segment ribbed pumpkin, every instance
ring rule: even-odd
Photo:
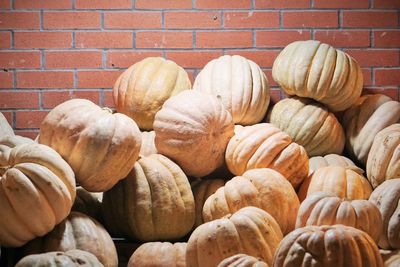
[[[264,117],[268,107],[270,99],[268,82],[264,73],[256,63],[241,56],[237,55],[224,55],[207,63],[206,65],[197,76],[192,89],[211,94],[219,98],[228,111],[232,114],[233,120],[235,124],[248,125],[254,124],[260,122]]]
[[[10,149],[23,144],[35,144],[35,142],[31,139],[24,137],[16,135],[7,135],[3,136],[0,136],[0,175],[2,175],[6,170],[8,165],[9,155]]]
[[[306,41],[296,41],[286,46],[280,53],[273,64],[272,75],[274,80],[279,84],[286,94],[310,98],[322,103],[327,106],[330,110],[335,112],[344,110],[350,107],[361,95],[363,83],[363,76],[360,67],[356,61],[347,54],[329,45],[313,40]]]
[[[384,182],[375,189],[370,196],[369,200],[377,206],[380,210],[383,222],[383,230],[378,244],[381,248],[386,249],[400,249],[400,182],[400,178],[389,180]]]
[[[322,157],[322,156],[311,157],[309,160],[309,175],[310,175],[315,171],[320,168],[330,166],[340,166],[345,168],[350,169],[360,174],[364,174],[364,170],[363,170],[355,165],[354,162],[347,158],[343,156],[335,154],[329,154]]]
[[[7,120],[1,112],[0,113],[0,138],[2,138],[4,136],[14,135],[14,132],[12,128],[9,124]]]
[[[100,222],[102,222],[103,221],[102,216],[101,205],[102,203],[103,193],[94,193],[86,191],[85,189],[80,186],[76,188],[76,198],[72,208],[73,211],[77,211],[86,214]]]
[[[363,95],[345,112],[342,121],[343,126],[346,130],[346,149],[350,156],[361,163],[365,166],[367,162],[367,158],[375,136],[378,132],[394,123],[400,122],[400,104],[398,101],[394,101],[388,96],[380,94],[376,94],[374,95]]]
[[[373,240],[369,235],[362,231],[352,227],[341,225],[325,226],[309,226],[297,229],[286,236],[280,244],[276,252],[273,267],[301,267],[312,266],[335,267],[383,267],[384,265],[377,246]]]
[[[142,132],[142,141],[140,151],[139,153],[142,157],[151,155],[152,154],[157,154],[158,152],[156,147],[155,146],[155,133],[154,131],[151,131],[147,132]]]
[[[384,264],[385,267],[396,267],[400,266],[400,250],[391,251],[389,250],[380,250],[380,253],[382,257]]]
[[[103,198],[103,215],[107,228],[113,233],[120,235],[124,235],[142,241],[176,240],[184,236],[190,231],[193,226],[195,218],[195,213],[194,200],[188,179],[179,166],[165,156],[158,154],[154,154],[147,157],[143,157],[136,162],[133,169],[126,178],[121,181],[110,190],[104,193]]]
[[[240,253],[244,253],[264,260],[266,263],[271,264],[276,249],[283,236],[279,226],[273,217],[266,212],[256,207],[246,207],[241,209],[232,215],[203,224],[194,230],[189,239],[186,252],[186,261],[188,267],[205,267],[216,266],[224,259],[230,256]]]
[[[229,140],[233,135],[234,131],[234,125],[230,114],[216,97],[197,91],[191,90],[187,90],[167,100],[160,111],[156,115],[154,125],[154,129],[156,134],[155,141],[156,147],[159,153],[165,155],[173,160],[184,170],[187,175],[198,177],[204,177],[223,165],[225,149]]]
[[[227,258],[220,262],[217,267],[269,267],[268,264],[261,260],[251,256],[244,254],[237,254],[235,255]]]
[[[321,191],[334,194],[341,198],[345,198],[350,200],[361,199],[368,199],[371,194],[372,190],[371,186],[366,178],[354,171],[340,166],[328,166],[316,170],[313,175],[309,176],[303,183],[300,188],[298,193],[300,201],[302,201],[309,195],[315,192]]]
[[[35,239],[27,244],[24,248],[24,252],[27,254],[35,254],[54,251],[67,251],[75,249],[83,250],[91,253],[96,256],[99,261],[106,267],[118,267],[118,260],[116,248],[110,236],[100,223],[82,213],[73,211],[66,219],[59,224],[49,233],[43,237]]]
[[[75,184],[74,173],[68,164],[63,160],[59,154],[52,149],[46,146],[38,144],[24,144],[8,149],[5,154],[4,161],[0,159],[0,209],[1,213],[0,220],[0,242],[3,246],[10,247],[17,247],[22,245],[36,237],[45,235],[52,230],[54,226],[62,221],[69,213],[75,198]]]
[[[187,243],[174,243],[174,244],[167,242],[151,242],[140,245],[142,246],[138,247],[132,255],[127,266],[130,267],[186,267],[186,249]]]
[[[265,123],[245,127],[237,132],[230,140],[226,150],[225,159],[228,167],[231,172],[236,175],[242,175],[246,170],[258,168],[270,168],[279,172],[288,179],[295,189],[308,176],[308,157],[305,149],[301,146],[293,142],[290,136],[271,124]]]
[[[269,115],[269,122],[279,128],[290,136],[295,142],[304,147],[307,152],[308,156],[321,156],[332,153],[341,154],[344,148],[345,140],[344,130],[333,113],[329,112],[326,107],[310,99],[304,98],[295,97],[284,99],[275,104]]]
[[[341,224],[353,227],[361,230],[367,233],[377,242],[379,239],[382,229],[382,219],[379,210],[376,205],[367,200],[348,200],[337,197],[335,194],[323,192],[315,192],[306,198],[301,204],[298,213],[296,223],[296,228],[312,225],[330,225]]]
[[[21,259],[14,267],[82,267],[80,266],[89,267],[91,266],[96,267],[103,267],[103,264],[92,254],[88,252],[81,250],[70,250],[66,252],[51,252],[39,254],[35,254],[27,256]]]
[[[375,137],[371,148],[368,157],[366,170],[368,179],[374,188],[386,180],[396,178],[400,178],[400,124],[394,124],[380,131]]]
[[[254,206],[265,210],[275,218],[284,234],[289,232],[294,229],[298,209],[300,204],[295,191],[288,181],[279,173],[271,169],[255,169],[247,171],[241,176],[235,177],[226,183],[225,186],[220,188],[207,199],[203,207],[203,218],[205,222],[214,220],[235,212],[243,207],[250,206]]]
[[[120,75],[115,84],[113,90],[113,97],[116,108],[118,112],[125,114],[135,120],[141,129],[148,130],[152,129],[155,114],[160,110],[164,102],[172,96],[177,94],[182,91],[191,88],[191,84],[188,75],[185,70],[174,62],[160,57],[148,57],[136,63],[130,67]]]
[[[40,129],[39,143],[47,145],[54,149],[70,164],[76,175],[77,182],[88,191],[97,192],[101,192],[109,189],[116,183],[128,174],[138,157],[141,143],[141,137],[140,132],[135,122],[127,116],[118,113],[112,114],[111,110],[101,108],[95,104],[88,100],[80,99],[73,99],[65,102],[57,106],[46,116],[41,124]]]

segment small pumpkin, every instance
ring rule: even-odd
[[[11,135],[12,137],[14,134],[14,132],[12,128],[9,124],[7,120],[4,115],[0,112],[0,138]]]
[[[148,156],[152,154],[156,154],[158,153],[157,149],[155,145],[155,133],[154,131],[150,131],[148,132],[144,131],[143,133],[142,131],[142,141],[139,154],[142,156]]]
[[[244,254],[237,254],[235,255],[227,258],[220,262],[217,267],[269,267],[269,265],[263,261],[254,257]]]
[[[340,166],[345,168],[350,169],[360,174],[364,174],[364,170],[356,166],[353,161],[346,157],[340,155],[334,154],[327,154],[329,155],[311,157],[309,160],[309,175],[311,175],[315,171],[320,168],[330,166]]]
[[[102,215],[101,207],[102,203],[103,193],[95,193],[86,191],[85,189],[80,186],[79,185],[76,189],[76,198],[72,208],[73,211],[77,211],[85,214],[95,219],[100,222],[103,222]]]
[[[400,250],[391,251],[389,250],[380,250],[380,253],[384,262],[384,266],[387,267],[396,267],[400,266]]]
[[[186,267],[186,251],[187,243],[180,243],[158,242],[148,242],[150,243],[145,243],[138,247],[132,255],[127,266],[130,267]]]

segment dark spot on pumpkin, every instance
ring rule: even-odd
[[[87,263],[85,261],[81,259],[77,259],[77,263],[80,265],[83,265]]]

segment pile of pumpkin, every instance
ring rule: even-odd
[[[21,247],[27,254],[16,266],[42,266],[61,262],[99,266],[118,266],[118,257],[111,237],[123,237],[143,243],[131,256],[128,266],[187,266],[191,267],[238,266],[400,266],[400,209],[400,103],[380,94],[361,96],[363,81],[361,70],[357,62],[345,53],[319,41],[299,41],[290,44],[282,50],[273,65],[273,78],[290,97],[279,101],[267,112],[270,100],[268,83],[264,73],[255,62],[240,56],[223,56],[209,62],[197,76],[192,89],[187,73],[174,62],[160,58],[147,58],[133,65],[118,78],[112,91],[117,113],[82,99],[69,100],[57,106],[44,118],[36,141],[14,135],[4,118],[0,118],[0,245],[7,247]]]

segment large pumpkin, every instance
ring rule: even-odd
[[[400,124],[394,124],[380,131],[375,137],[371,148],[368,157],[366,170],[368,179],[371,183],[374,188],[386,180],[400,177]]]
[[[38,144],[23,144],[7,150],[6,146],[1,147],[5,153],[0,153],[0,202],[0,242],[3,246],[10,247],[17,247],[22,245],[36,237],[45,235],[52,230],[54,226],[62,221],[69,213],[75,198],[75,183],[74,174],[70,166],[63,160],[59,154],[52,149],[46,146]]]
[[[166,101],[161,109],[156,115],[154,124],[154,128],[156,135],[155,139],[156,147],[159,153],[165,155],[175,161],[185,172],[188,175],[199,177],[205,176],[223,165],[225,149],[229,140],[233,135],[234,131],[234,125],[230,114],[216,97],[198,91],[190,90],[186,90]]]
[[[157,154],[158,152],[156,147],[155,146],[155,132],[153,131],[145,132],[147,131],[143,132],[142,133],[142,141],[139,155],[143,157],[146,156],[148,156],[152,154]]]
[[[344,167],[348,169],[350,169],[360,174],[364,174],[364,170],[356,166],[353,161],[352,161],[346,157],[340,155],[334,154],[329,154],[322,157],[322,156],[311,157],[309,160],[309,175],[311,175],[315,171],[320,168],[330,166],[339,166]]]
[[[280,52],[273,65],[272,74],[274,79],[288,95],[298,95],[296,96],[311,98],[326,105],[332,111],[341,111],[350,107],[361,95],[363,83],[363,75],[359,64],[351,57],[347,54],[329,45],[313,40],[306,41],[296,41],[288,45]]]
[[[394,123],[400,122],[400,104],[398,101],[394,101],[388,96],[380,94],[376,94],[374,95],[363,95],[345,112],[342,121],[343,125],[346,130],[346,149],[350,156],[360,162],[365,166],[367,162],[367,158],[375,136],[378,132]]]
[[[158,154],[154,154],[147,157],[143,157],[136,162],[133,169],[126,178],[119,182],[110,190],[104,193],[103,198],[103,215],[107,228],[113,233],[120,235],[124,235],[142,241],[176,240],[186,235],[191,229],[194,223],[195,217],[195,209],[193,196],[188,179],[179,166],[166,157]]]
[[[228,111],[232,114],[233,120],[235,124],[248,125],[254,124],[260,122],[264,117],[268,107],[270,98],[269,93],[269,88],[267,79],[264,73],[256,63],[241,56],[237,55],[232,56],[228,55],[224,55],[207,63],[200,73],[196,77],[193,87],[194,90],[198,90],[202,92],[211,94],[219,98]]]
[[[241,176],[235,177],[226,183],[225,186],[220,188],[205,201],[203,208],[203,218],[205,222],[214,220],[235,212],[243,207],[250,206],[254,206],[262,209],[266,211],[274,217],[280,226],[281,230],[285,234],[294,229],[297,213],[299,206],[299,201],[295,191],[289,182],[279,173],[271,169],[254,169],[246,172]]]
[[[270,168],[279,172],[288,179],[295,189],[308,175],[308,157],[304,148],[296,143],[293,142],[290,136],[271,124],[265,123],[249,126],[247,126],[242,129],[238,130],[236,134],[230,139],[226,150],[225,159],[228,167],[231,172],[236,175],[241,175],[247,170],[258,168]]]
[[[138,247],[132,255],[127,266],[128,267],[186,267],[186,249],[187,243],[174,243],[174,244],[167,242],[148,242],[150,243],[145,243]]]
[[[297,229],[286,236],[280,244],[276,252],[273,267],[303,267],[312,266],[335,267],[383,267],[383,262],[377,246],[374,241],[369,235],[362,231],[352,227],[341,225],[337,225],[329,226],[326,225],[322,226],[309,226]]]
[[[268,264],[259,259],[256,258],[245,254],[237,254],[235,255],[227,258],[220,262],[217,267],[269,267]]]
[[[88,100],[80,99],[73,99],[65,102],[57,106],[46,116],[41,124],[40,129],[39,143],[47,145],[54,149],[70,164],[76,175],[77,182],[88,191],[101,192],[109,189],[116,183],[128,174],[138,157],[141,143],[141,137],[140,132],[135,122],[127,116],[118,113],[112,114],[111,110],[101,108],[95,104]]]
[[[14,132],[12,128],[9,124],[7,120],[1,112],[0,113],[0,138],[2,138],[4,136],[14,135]]]
[[[125,114],[135,120],[141,129],[150,130],[153,128],[154,115],[160,110],[164,102],[172,96],[177,94],[182,91],[191,88],[191,84],[188,75],[184,69],[171,60],[166,60],[160,57],[148,57],[136,63],[130,67],[120,75],[115,84],[113,90],[113,97],[116,108],[118,112]]]
[[[246,207],[241,209],[232,215],[203,224],[194,230],[189,239],[186,252],[186,261],[188,267],[205,267],[216,266],[224,259],[230,256],[240,253],[244,253],[264,260],[266,263],[271,264],[276,249],[283,236],[279,226],[273,217],[266,212],[256,207]]]
[[[0,175],[2,175],[5,171],[8,165],[9,154],[11,150],[10,149],[23,144],[35,144],[35,142],[31,139],[24,137],[16,135],[6,135],[4,136],[0,136]]]
[[[275,104],[270,113],[269,118],[270,123],[276,126],[289,135],[295,142],[304,147],[309,157],[316,156],[321,156],[332,153],[341,154],[343,150],[345,142],[345,137],[343,129],[333,113],[329,112],[327,108],[317,102],[304,98],[294,97],[284,99]]]

